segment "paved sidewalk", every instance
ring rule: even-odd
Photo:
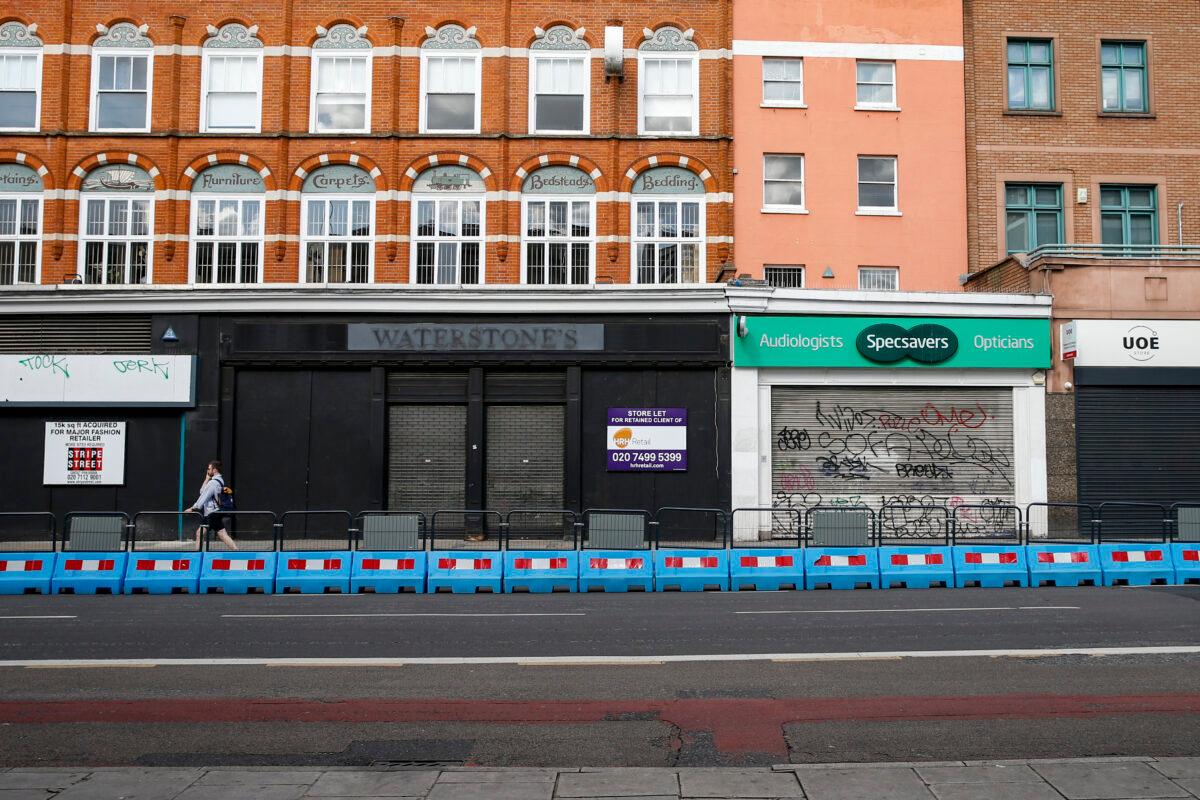
[[[1146,798],[1200,798],[1200,757],[806,765],[788,765],[757,769],[709,768],[498,769],[476,768],[420,769],[382,768],[217,767],[189,769],[163,768],[14,768],[0,771],[0,800],[301,800],[305,798],[373,798],[437,800],[719,800],[765,799],[852,800],[1138,800]]]

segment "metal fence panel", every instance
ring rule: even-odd
[[[130,517],[121,512],[71,512],[66,515],[64,526],[65,530],[63,550],[108,552],[125,551],[127,543],[127,531]]]
[[[575,513],[568,510],[540,509],[514,509],[505,516],[505,550],[576,550],[578,545],[580,524]]]
[[[55,516],[48,512],[0,512],[0,552],[52,552],[56,549],[57,533],[57,522]]]
[[[583,549],[628,550],[650,549],[652,538],[653,523],[649,512],[640,510],[606,509],[592,509],[584,512],[584,538],[581,545]]]
[[[363,512],[358,519],[359,545],[358,549],[368,551],[421,551],[426,549],[426,527],[424,515],[419,512]]]
[[[1167,507],[1156,503],[1125,501],[1109,501],[1100,503],[1097,510],[1098,536],[1100,542],[1137,542],[1168,541],[1170,530],[1170,515]]]
[[[201,535],[204,522],[204,517],[196,512],[160,511],[137,512],[132,519],[130,538],[131,551],[167,551],[176,552],[187,551],[198,552],[201,548]]]
[[[805,517],[805,523],[811,546],[820,547],[866,547],[871,545],[876,532],[876,519],[874,511],[868,508],[850,507],[824,507],[818,506],[807,510]]]
[[[728,515],[721,508],[662,507],[654,515],[656,539],[656,546],[660,548],[715,549],[725,549],[727,545],[728,525]]]
[[[954,508],[951,517],[952,544],[1021,544],[1023,537],[1022,515],[1020,508],[1014,505],[994,504],[963,504]]]
[[[1200,503],[1177,503],[1171,507],[1173,523],[1173,535],[1175,540],[1185,542],[1200,542]]]
[[[803,510],[794,508],[767,508],[744,508],[734,509],[730,517],[731,548],[780,548],[799,547],[802,540],[803,522]]]
[[[351,550],[353,533],[352,529],[353,517],[349,511],[339,510],[319,510],[317,511],[287,511],[280,517],[278,527],[279,547],[280,551],[314,551]]]
[[[1049,502],[1047,503],[1031,503],[1026,507],[1025,516],[1026,538],[1028,544],[1051,543],[1080,544],[1089,544],[1094,542],[1096,537],[1095,524],[1097,517],[1095,508],[1087,504]]]
[[[951,523],[949,510],[944,507],[924,504],[886,504],[880,508],[878,519],[879,544],[949,544]]]
[[[275,551],[278,547],[278,520],[275,514],[269,511],[246,511],[221,512],[226,524],[225,529],[239,551],[256,552]],[[204,533],[205,549],[214,552],[225,552],[233,550],[216,533],[206,527]]]
[[[484,510],[438,510],[432,514],[430,530],[430,544],[432,550],[485,551],[497,551],[501,549],[504,530],[504,518],[499,512]]]

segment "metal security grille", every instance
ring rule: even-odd
[[[777,265],[764,265],[764,278],[770,286],[782,288],[804,288],[804,266],[800,265],[791,266]]]
[[[563,504],[565,416],[564,407],[559,405],[492,405],[487,408],[486,507],[503,513],[513,509],[561,509]]]
[[[58,316],[7,316],[0,319],[0,353],[27,353],[50,354],[95,353],[147,354],[151,351],[152,334],[150,317],[146,315],[107,315],[79,316],[62,315]]]
[[[391,405],[389,409],[389,435],[388,508],[394,510],[419,511],[429,515],[440,509],[462,509],[465,505],[466,438],[467,414],[465,406],[439,405]]]
[[[777,507],[864,506],[877,510],[885,504],[951,507],[959,505],[1012,504],[1014,495],[1012,391],[1000,389],[919,388],[905,389],[774,387],[772,391],[772,502]],[[934,513],[915,509],[880,516],[884,534],[901,534],[906,527],[933,533]],[[969,531],[970,514],[965,519]]]
[[[1076,413],[1079,502],[1091,504],[1117,500],[1167,503],[1200,501],[1200,471],[1195,469],[1200,449],[1200,387],[1108,387],[1079,385],[1076,392]]]

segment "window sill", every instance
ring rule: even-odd
[[[39,133],[41,128],[34,127],[29,128],[0,128],[0,133]]]
[[[806,109],[809,107],[804,103],[774,103],[762,102],[760,104],[760,108],[776,109]]]
[[[1120,118],[1143,119],[1157,119],[1157,114],[1153,112],[1127,112],[1105,111],[1100,111],[1096,115],[1101,118]]]
[[[760,209],[761,213],[766,214],[801,215],[807,215],[810,213],[806,208],[794,207],[775,207],[767,206]]]
[[[863,208],[857,208],[855,214],[857,216],[888,217],[902,217],[903,213],[896,209],[885,209]]]
[[[321,136],[369,135],[372,131],[368,130],[309,130],[310,135]]]
[[[869,112],[873,111],[886,112],[900,112],[901,108],[898,106],[881,106],[859,105],[854,105],[854,111],[862,111]]]
[[[1042,110],[1023,110],[1005,109],[1003,116],[1045,117],[1062,117],[1063,113],[1060,111],[1052,110],[1048,111]]]

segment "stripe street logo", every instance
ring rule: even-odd
[[[955,355],[959,345],[957,335],[947,327],[932,323],[918,324],[907,330],[893,323],[883,323],[870,326],[863,330],[856,339],[857,350],[866,358],[877,363],[892,363],[907,358],[923,363],[933,364],[946,361]]]

